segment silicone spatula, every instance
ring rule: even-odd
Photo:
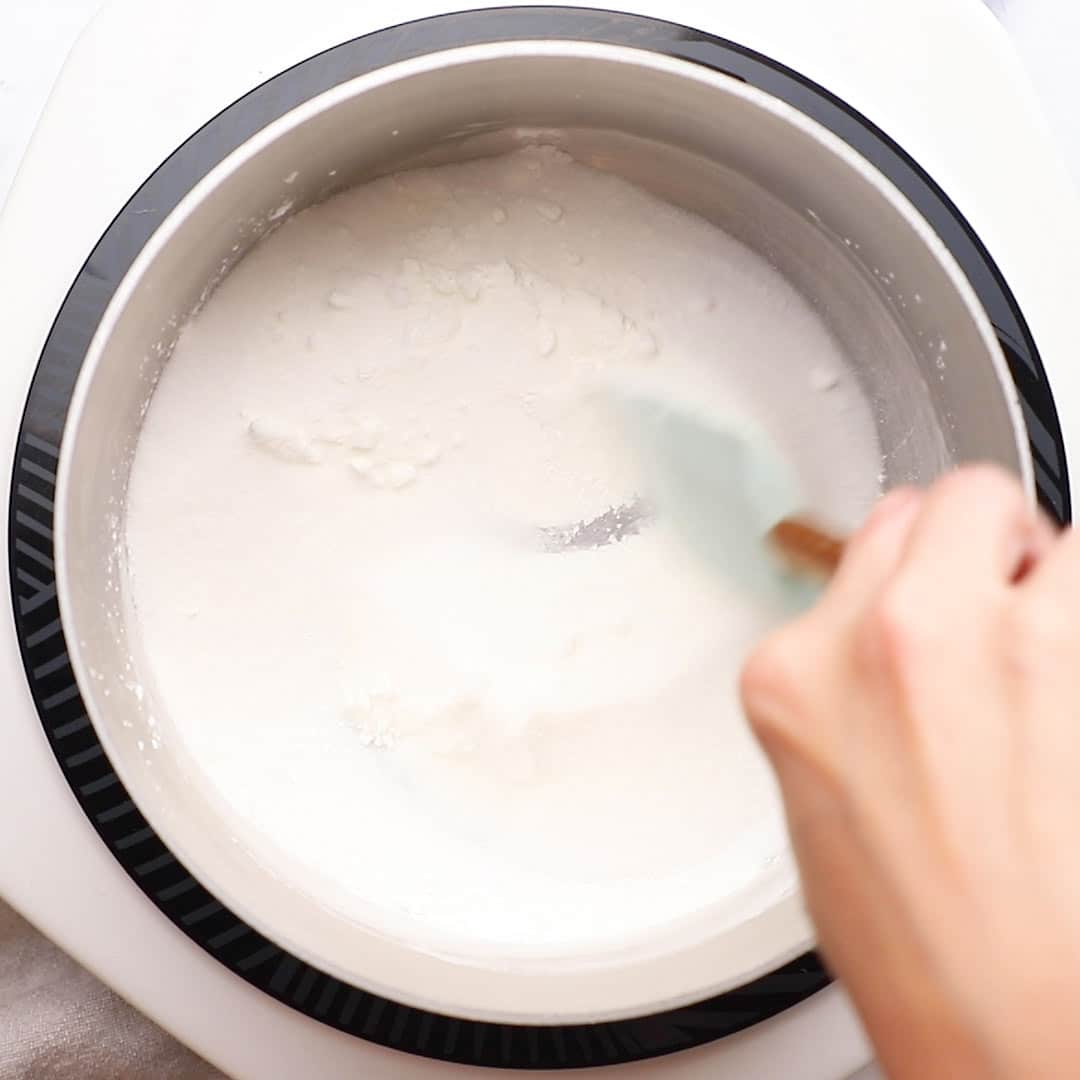
[[[653,382],[617,382],[606,383],[603,391],[640,462],[646,492],[638,504],[642,515],[653,512],[670,522],[689,549],[716,572],[768,598],[794,608],[806,606],[839,563],[845,542],[816,524],[804,501],[795,469],[765,431],[744,416],[703,407]]]

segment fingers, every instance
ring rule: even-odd
[[[924,498],[917,490],[904,488],[890,493],[878,503],[861,530],[846,545],[843,559],[822,601],[809,613],[779,629],[762,642],[745,663],[739,685],[744,709],[757,737],[774,761],[792,743],[801,743],[811,735],[802,718],[824,694],[850,632],[868,603],[893,575],[905,549],[906,541]]]
[[[1030,545],[1021,560],[1013,576],[1013,584],[1019,584],[1029,579],[1059,542],[1063,534],[1042,510],[1035,510],[1035,530],[1030,539]]]
[[[1047,600],[1062,604],[1066,597],[1075,597],[1080,591],[1080,537],[1073,528],[1056,535],[1049,523],[1045,523],[1045,529],[1040,541],[1039,557],[1030,568],[1024,580],[1024,591],[1046,597]]]
[[[990,466],[976,466],[958,470],[941,480],[928,492],[919,519],[912,531],[898,574],[923,593],[923,601],[941,609],[947,596],[949,609],[979,611],[1010,587],[1031,564],[1034,554],[1045,552],[1046,527],[1016,480],[1003,470]]]
[[[901,488],[884,498],[848,545],[841,565],[819,606],[763,641],[744,667],[741,689],[745,708],[757,735],[774,760],[778,753],[828,742],[827,733],[806,731],[807,716],[814,713],[830,682],[862,672],[865,678],[895,677],[895,668],[940,655],[942,644],[956,640],[956,614],[980,628],[990,625],[985,609],[1012,588],[1017,576],[1040,562],[1053,547],[1053,531],[1031,507],[1021,486],[1003,470],[981,466],[956,471],[925,492]],[[1071,566],[1080,590],[1080,547]],[[980,634],[964,633],[958,636],[974,649]],[[829,726],[820,716],[815,727]]]
[[[881,590],[896,572],[907,546],[909,536],[925,500],[925,495],[914,488],[900,488],[889,493],[876,506],[863,526],[846,545],[843,559],[820,606],[820,613],[849,619],[856,616]]]

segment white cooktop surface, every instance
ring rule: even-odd
[[[0,206],[6,197],[54,79],[73,41],[105,0],[4,0],[0,23]],[[1069,102],[1076,100],[1069,73],[1072,47],[1080,37],[1080,6],[1071,0],[987,0],[1002,18],[1040,93],[1058,147],[1070,165],[1075,178],[1080,179],[1080,122]],[[155,1008],[149,1008],[176,1030],[190,1022],[194,1031],[214,994],[209,994],[206,1000],[173,1007],[167,1018]],[[110,969],[117,980],[127,979],[123,990],[139,1000],[138,964],[134,961]],[[180,979],[198,978],[212,967],[213,961],[200,955],[186,955],[184,970],[176,972]],[[256,1057],[226,1052],[203,1041],[199,1048],[227,1067],[243,1060],[252,1065]],[[795,1060],[771,1060],[768,1076],[793,1076],[799,1071]],[[405,1066],[396,1058],[394,1075],[428,1077],[433,1074],[417,1061]],[[274,1042],[280,1043],[296,1022],[295,1014],[275,1009],[280,1029]],[[289,1075],[290,1064],[279,1057],[273,1075]],[[819,1033],[828,1040],[828,1029],[839,1034],[846,1027],[825,1024]],[[896,0],[893,17],[902,20],[905,4]],[[629,1068],[623,1075],[646,1076],[646,1069]],[[730,1045],[735,1057],[739,1058],[738,1039]],[[662,1068],[647,1075],[675,1075]],[[345,1057],[334,1054],[335,1065],[343,1065]],[[742,1075],[765,1076],[757,1068]],[[291,1060],[299,1068],[303,1054]],[[389,1060],[381,1054],[371,1060]],[[700,1075],[712,1072],[707,1065]],[[109,860],[102,848],[102,860]],[[870,1072],[859,1077],[869,1080]]]

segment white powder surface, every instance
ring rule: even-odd
[[[228,811],[227,827],[319,901],[380,930],[467,951],[583,952],[640,941],[698,913],[715,912],[716,928],[770,902],[793,882],[776,790],[736,705],[736,674],[747,649],[775,619],[728,584],[708,579],[660,523],[600,549],[551,555],[536,542],[537,528],[593,517],[637,494],[631,459],[590,392],[599,374],[644,368],[694,380],[707,395],[750,411],[794,458],[810,504],[840,525],[854,525],[877,495],[879,455],[873,417],[833,340],[809,305],[763,260],[705,221],[550,148],[530,147],[504,157],[385,177],[296,215],[252,250],[186,328],[154,394],[135,456],[128,497],[127,546],[146,677],[164,708],[163,744],[182,747],[197,783]]]

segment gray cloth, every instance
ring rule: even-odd
[[[143,1080],[219,1080],[223,1075],[186,1049],[106,987],[7,906],[0,903],[0,1080]]]

